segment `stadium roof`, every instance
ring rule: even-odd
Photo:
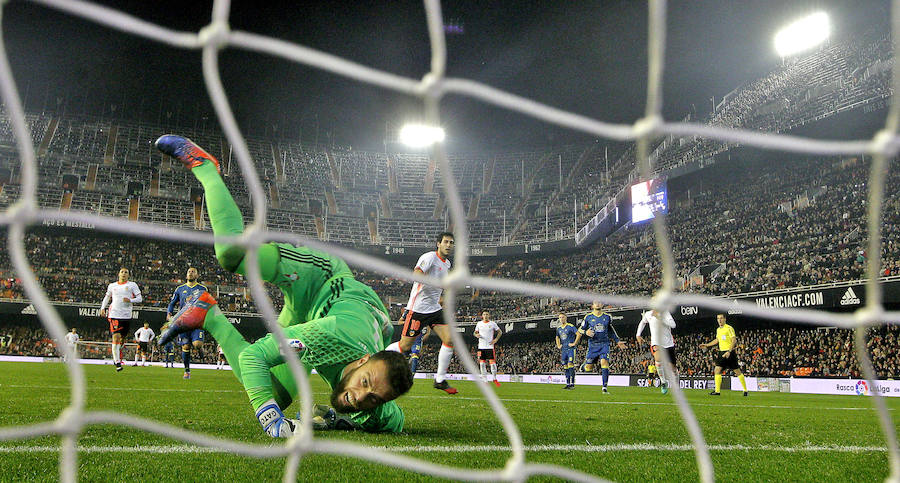
[[[471,79],[566,110],[613,122],[633,122],[644,110],[646,67],[646,3],[628,0],[589,2],[485,2],[454,0],[442,2],[448,37],[448,75]],[[200,51],[182,51],[140,39],[29,3],[15,2],[4,7],[4,32],[17,80],[29,110],[65,108],[67,113],[100,114],[152,120],[174,118],[173,125],[214,121],[200,73]],[[790,2],[757,0],[736,2],[670,1],[665,93],[666,116],[677,120],[694,111],[699,117],[708,113],[711,100],[771,70],[780,60],[772,46],[773,33],[788,20],[813,10],[829,11],[836,39],[875,25],[886,30],[889,2],[869,0],[852,2],[833,0]],[[340,143],[364,149],[380,149],[386,133],[420,112],[418,100],[281,60],[242,51],[226,50],[219,61],[227,90],[245,133]],[[422,2],[252,2],[232,1],[231,28],[273,36],[405,76],[419,78],[427,72],[430,60]],[[590,137],[452,95],[443,103],[443,118],[451,150],[503,149],[589,141]],[[196,32],[210,19],[211,1],[135,0],[104,0],[99,2],[154,23]]]

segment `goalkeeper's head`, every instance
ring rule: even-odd
[[[409,368],[409,364],[405,356],[399,352],[389,351],[381,351],[374,354],[367,355],[351,363],[345,368],[342,378],[332,392],[331,397],[331,405],[339,412],[346,413],[371,409],[394,399],[408,392],[413,383],[413,376]]]

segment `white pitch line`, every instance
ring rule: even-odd
[[[638,444],[594,445],[533,445],[525,446],[526,452],[573,452],[594,453],[620,451],[669,451],[682,452],[693,451],[694,447],[689,444],[659,444],[642,443]],[[886,452],[887,448],[879,446],[827,445],[781,446],[771,445],[708,445],[709,451],[765,451],[794,453],[813,452],[859,453],[864,452]],[[152,446],[80,446],[76,449],[81,453],[139,453],[162,454],[224,453],[224,449],[182,445],[156,445]],[[511,452],[511,447],[503,445],[440,445],[436,446],[418,445],[408,446],[373,446],[372,449],[396,453],[464,453]],[[60,451],[60,446],[12,446],[0,448],[0,454],[9,453],[56,453]]]
[[[501,402],[554,403],[568,403],[577,402],[581,404],[614,405],[635,405],[658,406],[678,406],[673,402],[621,401],[563,400],[547,399],[500,398]],[[689,403],[693,407],[721,407],[744,408],[777,409],[857,411],[874,411],[873,407],[829,407],[825,406],[819,407],[776,405],[750,405],[706,403]],[[222,393],[243,393],[245,390],[210,389],[186,388],[182,389],[174,388],[148,388],[101,386],[89,388],[93,391],[109,390],[122,391],[177,392],[197,392],[195,391]],[[0,384],[0,388],[4,387],[17,388],[54,389],[70,389],[70,386],[54,385],[28,385]],[[447,396],[405,395],[402,399],[448,399]],[[458,396],[454,395],[450,399],[458,400],[485,401],[484,398]],[[327,395],[331,393],[322,391],[314,391],[314,395]],[[888,408],[888,411],[895,411],[895,408]]]
[[[93,391],[107,390],[126,391],[170,392],[199,392],[234,393],[241,393],[246,392],[243,390],[212,389],[202,388],[186,388],[182,389],[172,388],[150,388],[128,387],[100,386],[90,386],[88,390]],[[21,388],[59,389],[71,389],[71,386],[49,385],[26,385],[0,384],[0,387]]]
[[[504,398],[499,399],[503,402],[527,402],[560,403],[596,404],[603,405],[640,405],[667,406],[678,407],[674,402],[619,401],[566,400],[544,399]],[[876,411],[871,407],[816,407],[773,405],[749,405],[729,404],[699,403],[689,402],[690,406],[709,407],[761,408],[764,409],[799,409],[844,410],[855,410]],[[402,398],[445,399],[449,398],[446,396],[430,396],[408,395]],[[463,397],[454,395],[449,399],[470,400],[484,400],[483,398]],[[896,408],[888,408],[889,411],[894,411]]]

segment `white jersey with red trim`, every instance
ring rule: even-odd
[[[677,325],[669,312],[663,312],[661,317],[653,315],[652,311],[647,311],[642,314],[642,318],[637,329],[637,336],[640,336],[645,326],[649,325],[650,328],[651,340],[649,344],[666,348],[671,348],[675,345],[671,330]]]
[[[435,287],[415,282],[412,288],[406,310],[422,314],[434,313],[441,309],[440,303],[440,299],[443,289],[442,287]],[[418,268],[427,275],[438,279],[446,276],[450,269],[451,265],[449,259],[444,259],[435,251],[424,253],[419,259],[415,268]]]
[[[155,332],[151,329],[142,327],[135,332],[135,339],[141,342],[151,342],[155,337]]]
[[[114,282],[109,284],[107,291],[101,306],[101,311],[109,307],[108,318],[119,319],[132,319],[132,304],[142,302],[142,297],[141,292],[136,283],[129,281],[124,283]],[[124,298],[129,298],[131,302],[125,302]]]
[[[497,323],[493,321],[488,321],[486,322],[482,320],[477,323],[475,329],[478,333],[478,349],[493,349],[494,346],[493,342],[496,332],[501,330],[500,329]]]

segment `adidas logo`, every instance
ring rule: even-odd
[[[21,314],[28,315],[36,315],[37,313],[35,308],[33,304],[29,304],[29,305],[22,309]]]
[[[848,287],[844,294],[840,300],[840,305],[844,306],[847,305],[858,305],[862,302],[857,296],[854,291],[852,287]]]
[[[741,308],[738,303],[738,300],[735,299],[731,305],[727,312],[729,315],[733,315],[737,314],[738,315],[743,314],[743,310]]]

